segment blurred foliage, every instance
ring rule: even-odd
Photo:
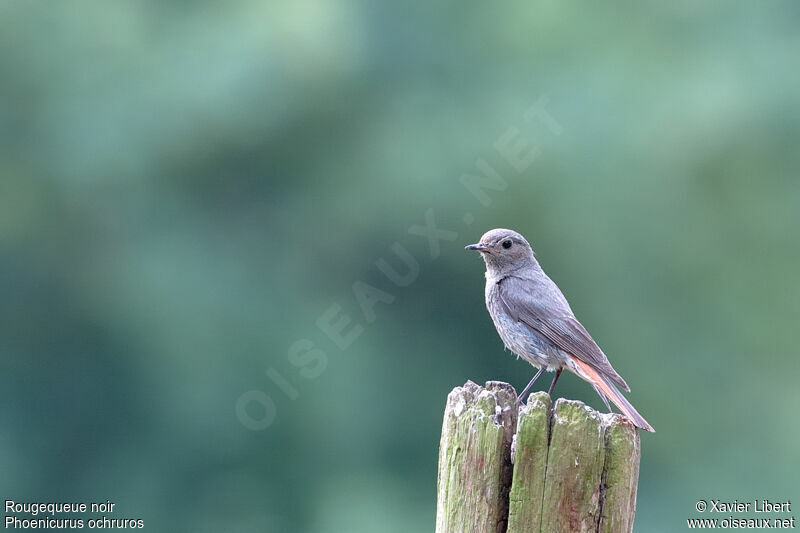
[[[800,129],[798,4],[617,3],[600,5],[515,2],[505,4],[330,2],[142,2],[124,5],[91,0],[82,3],[0,2],[0,454],[0,494],[18,501],[112,499],[120,511],[162,531],[399,532],[430,530],[434,522],[437,446],[445,395],[464,381],[506,380],[521,388],[534,370],[504,351],[483,306],[483,262],[461,249],[490,227],[513,227],[528,236],[545,268],[634,391],[628,396],[659,432],[644,436],[636,530],[678,531],[699,498],[797,498],[800,438],[796,321],[800,313]],[[275,401],[276,421],[265,431],[248,431],[235,415],[239,396],[258,389]],[[335,302],[365,330],[352,346],[340,351],[314,323]],[[458,182],[462,173],[475,173],[477,158],[485,159],[509,184],[484,207]],[[512,126],[542,153],[523,173],[514,172],[492,146]],[[419,277],[407,287],[395,288],[374,266],[379,257],[399,265],[390,248],[398,241],[420,262]],[[286,358],[293,341],[308,338],[326,352],[328,365],[319,377],[307,380]],[[438,226],[459,234],[432,259],[427,240],[408,232],[432,208]],[[350,288],[359,279],[393,295],[392,304],[377,303],[374,322],[366,322]],[[523,112],[543,95],[563,134],[523,119]],[[591,388],[572,375],[561,380],[559,394],[601,405]],[[277,370],[299,393],[291,400],[266,373]]]

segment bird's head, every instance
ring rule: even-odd
[[[492,276],[505,275],[522,268],[538,266],[531,246],[521,234],[509,229],[498,228],[486,232],[477,243],[466,246],[466,250],[479,251],[487,266],[487,270]]]

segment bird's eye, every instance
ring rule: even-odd
[[[502,242],[502,246],[504,249],[508,249],[511,248],[512,244],[512,241],[510,240],[504,240],[506,241]]]

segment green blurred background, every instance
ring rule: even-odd
[[[628,396],[659,432],[644,435],[636,531],[682,531],[699,498],[799,498],[800,448],[797,323],[800,313],[800,68],[800,9],[795,2],[706,4],[691,2],[577,5],[554,2],[381,4],[374,2],[144,2],[1,2],[0,21],[0,497],[17,500],[113,500],[117,517],[141,517],[152,531],[391,532],[433,530],[438,439],[446,394],[465,381],[508,380],[520,390],[534,370],[504,351],[483,305],[483,261],[462,249],[491,227],[512,227],[529,237],[541,262],[634,391]],[[336,303],[364,332],[343,351],[314,323]],[[493,146],[511,127],[541,153],[523,172],[516,172]],[[419,277],[405,288],[394,287],[376,268],[379,257],[403,270],[391,247],[397,241],[419,262]],[[459,182],[462,174],[476,174],[480,157],[508,183],[484,205]],[[287,356],[297,339],[308,339],[325,354],[326,366],[307,376]],[[430,209],[439,228],[457,233],[432,259],[428,240],[412,232]],[[355,281],[370,283],[395,299],[376,304],[369,323],[351,292]],[[560,381],[558,394],[603,406],[590,387],[571,374]],[[235,406],[245,393],[274,403],[274,413],[251,401],[246,416],[272,422],[260,432],[249,429]],[[523,116],[541,97],[561,129]],[[275,382],[276,371],[296,391],[292,399]]]

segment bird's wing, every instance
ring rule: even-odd
[[[507,314],[516,320],[525,324],[535,332],[552,342],[556,347],[590,365],[598,371],[607,376],[626,390],[631,390],[623,379],[613,368],[600,348],[573,314],[566,300],[556,285],[548,277],[543,281],[534,282],[530,280],[509,276],[498,282],[500,300]]]

